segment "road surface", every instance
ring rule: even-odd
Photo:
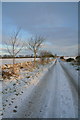
[[[50,68],[46,74],[35,87],[32,91],[30,95],[23,100],[22,104],[19,105],[17,109],[17,112],[13,113],[12,111],[10,114],[8,112],[10,111],[6,111],[6,113],[4,113],[4,119],[5,117],[10,118],[10,117],[15,118],[77,118],[78,116],[78,90],[76,86],[73,81],[72,77],[69,77],[71,76],[67,74],[66,70],[64,70],[61,64],[57,61],[57,63]]]

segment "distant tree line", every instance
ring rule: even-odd
[[[32,55],[19,55],[14,58],[33,58],[35,57]],[[7,58],[13,58],[11,55],[2,55],[4,56],[0,56],[0,58],[4,59]],[[36,58],[40,58],[39,54],[38,56],[37,54]]]

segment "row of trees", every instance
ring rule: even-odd
[[[25,54],[22,55],[18,55],[14,58],[34,58],[34,55],[33,54],[27,55],[23,55]],[[5,55],[0,56],[0,58],[4,59],[8,58],[12,58],[12,56],[10,55],[5,54]],[[40,58],[40,55],[37,55],[36,58]]]
[[[10,55],[11,57],[12,55],[13,61],[13,73],[14,71],[15,58],[20,51],[26,46],[27,46],[27,47],[26,51],[28,49],[32,51],[34,55],[34,66],[36,64],[36,60],[37,54],[38,53],[40,48],[41,48],[43,41],[44,43],[45,38],[41,36],[37,36],[37,34],[35,37],[31,37],[27,43],[21,42],[19,35],[21,30],[22,29],[18,29],[11,37],[9,41],[6,42],[8,52]],[[52,53],[43,51],[42,50],[40,55],[43,56],[44,56],[45,53],[45,58],[47,56],[48,57],[53,56]]]

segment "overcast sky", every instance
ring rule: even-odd
[[[6,2],[7,3],[2,3],[2,23],[3,37],[3,41],[7,41],[8,37],[16,28],[16,27],[20,27],[22,28],[21,35],[23,40],[26,41],[27,41],[27,39],[33,35],[38,34],[36,35],[41,35],[47,38],[44,44],[45,44],[44,48],[50,51],[54,54],[63,55],[68,55],[72,56],[77,55],[78,39],[78,3],[76,2],[56,2],[44,2],[40,3],[35,2],[31,3],[27,2]],[[5,52],[5,48],[3,48],[4,50],[4,54]],[[27,53],[29,53],[28,50]],[[24,52],[26,52],[25,50]]]

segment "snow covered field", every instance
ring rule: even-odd
[[[73,56],[69,57],[70,56],[66,57],[68,56],[64,56],[64,59],[72,58],[75,59],[77,57],[71,57]]]
[[[74,84],[74,80],[75,79],[76,83],[78,82],[78,80],[77,71],[71,66],[67,63],[62,62],[62,63],[57,60],[57,62],[55,65],[55,61],[49,64],[44,66],[40,66],[39,68],[34,70],[35,71],[30,71],[28,72],[24,69],[21,73],[20,79],[17,79],[13,80],[13,78],[10,80],[5,80],[3,84],[3,118],[77,118],[78,116],[78,91],[75,86]],[[75,77],[75,78],[73,80],[74,75]],[[64,65],[65,69],[63,67]],[[68,71],[69,73],[66,72]],[[22,75],[22,79],[21,77]],[[77,87],[77,83],[76,85]]]
[[[18,63],[22,63],[26,61],[33,61],[35,59],[33,58],[22,58],[20,59],[15,59],[15,62]],[[0,59],[0,66],[6,64],[12,64],[12,59]],[[39,59],[38,57],[37,60]]]

